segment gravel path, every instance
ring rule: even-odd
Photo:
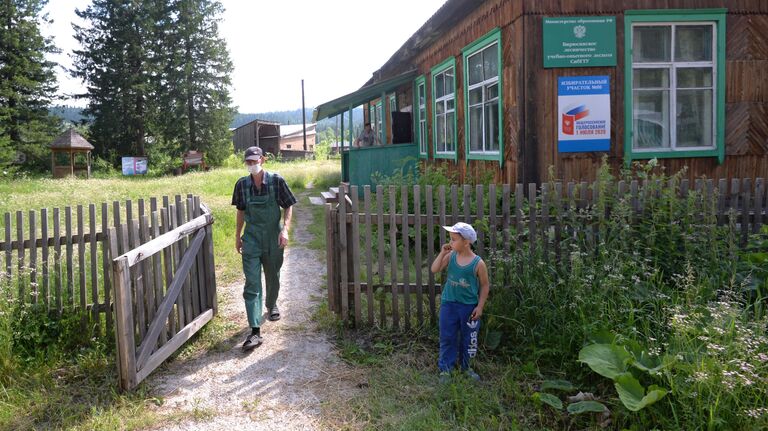
[[[219,314],[243,329],[230,339],[232,347],[224,351],[208,352],[190,360],[172,362],[148,378],[150,393],[163,401],[157,409],[158,413],[169,418],[168,422],[173,424],[156,428],[166,430],[304,430],[327,429],[328,424],[321,423],[321,405],[326,402],[334,403],[354,395],[360,378],[339,359],[327,337],[318,331],[310,315],[325,294],[323,277],[326,271],[320,252],[302,247],[313,237],[305,228],[313,219],[304,197],[294,208],[294,244],[287,247],[281,275],[281,290],[278,301],[283,319],[276,322],[265,321],[262,327],[263,344],[249,353],[243,353],[239,347],[248,332],[242,296],[242,282],[219,288]]]

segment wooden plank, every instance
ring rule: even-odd
[[[745,247],[747,245],[750,228],[750,217],[752,206],[752,202],[751,192],[752,186],[750,178],[744,178],[742,181],[741,196],[741,215],[740,219],[741,225],[741,230],[740,243],[741,247]]]
[[[537,217],[537,185],[534,183],[529,183],[528,186],[529,227],[529,241],[530,255],[531,259],[535,259],[536,249],[537,225],[536,221]]]
[[[515,190],[515,198],[516,204],[515,211],[516,233],[516,252],[520,253],[522,251],[523,241],[523,209],[522,211],[523,204],[524,192],[523,185],[518,183]]]
[[[146,332],[148,322],[147,322],[145,301],[146,293],[143,271],[143,262],[139,262],[136,266],[131,265],[131,269],[133,285],[133,298],[135,310],[134,318],[136,322],[139,339],[143,339]],[[130,232],[128,236],[133,242],[129,244],[129,249],[133,249],[137,247],[140,242],[139,231],[139,219],[131,219],[131,223],[126,225]]]
[[[413,196],[414,214],[416,223],[414,229],[414,244],[415,256],[414,263],[416,290],[416,303],[417,321],[420,327],[424,323],[423,304],[423,295],[422,278],[423,274],[422,247],[421,206],[421,190],[418,184],[413,187]]]
[[[489,219],[488,243],[492,251],[497,251],[497,245],[496,241],[497,233],[497,211],[496,207],[497,203],[497,197],[496,184],[493,183],[489,185],[488,201],[489,211],[488,221]]]
[[[65,209],[65,214],[66,256],[66,286],[67,304],[69,309],[74,308],[74,293],[73,254],[72,223],[72,208],[68,206]]]
[[[206,235],[203,246],[205,258],[206,278],[206,283],[208,294],[208,305],[212,310],[214,315],[218,315],[217,289],[217,285],[215,275],[215,260],[213,236],[213,228],[211,224],[205,226]],[[203,206],[204,215],[208,216],[212,216],[212,213],[209,208]]]
[[[63,311],[62,284],[61,254],[60,217],[60,208],[53,208],[53,237],[54,241],[53,245],[54,249],[54,275],[53,275],[55,282],[55,309],[58,315],[61,315]]]
[[[192,289],[190,276],[188,275],[185,280],[181,296],[183,299],[184,315],[185,321],[179,326],[181,327],[185,326],[194,319],[194,313],[192,303]],[[183,200],[179,194],[175,196],[178,226],[184,225],[187,221],[185,205]],[[189,244],[188,237],[183,237],[178,243],[180,247],[180,256],[183,256]]]
[[[553,204],[555,209],[554,240],[554,248],[555,260],[558,264],[562,262],[562,248],[561,250],[562,233],[563,213],[562,200],[563,184],[560,182],[555,182]]]
[[[434,210],[434,203],[433,188],[431,185],[427,185],[425,190],[426,208],[427,219],[426,223],[427,227],[427,254],[428,276],[428,302],[430,317],[432,323],[436,322],[437,318],[436,314],[435,293],[435,277],[430,268],[431,265],[435,257],[434,248],[434,228],[435,228],[433,220]]]
[[[48,241],[49,241],[48,222],[48,208],[41,208],[41,236],[42,244],[41,255],[42,263],[41,267],[42,271],[42,285],[41,294],[43,305],[46,310],[49,310],[50,306],[49,297],[50,284],[49,275],[49,265],[50,253]]]
[[[29,266],[29,270],[30,276],[29,280],[31,300],[32,304],[37,304],[39,292],[37,274],[37,250],[36,241],[37,237],[36,212],[33,210],[29,210],[29,235],[30,245],[29,249],[30,253]]]
[[[23,211],[16,211],[17,249],[17,261],[18,293],[18,299],[22,304],[26,302],[25,260],[24,236],[23,227]]]
[[[577,214],[578,212],[575,201],[575,184],[572,182],[567,182],[567,199],[566,203],[567,209],[567,216],[568,218],[566,228],[567,235],[570,244],[574,244],[578,246],[579,244],[577,240]],[[567,259],[567,264],[570,265],[570,259]]]
[[[716,215],[717,213],[717,224],[720,226],[725,223],[726,200],[728,188],[727,187],[727,179],[720,179],[718,183],[717,208]]]
[[[153,271],[154,301],[155,304],[160,304],[164,296],[163,285],[163,278],[162,253],[156,253],[152,258]],[[151,210],[150,217],[152,238],[155,239],[160,236],[160,229],[158,213],[156,206]],[[167,342],[168,336],[168,331],[167,326],[168,318],[166,318],[164,325],[164,330],[160,332],[159,341],[159,345],[162,346]],[[156,306],[153,311],[155,314],[157,310]]]
[[[397,277],[397,219],[396,208],[397,204],[396,199],[396,190],[394,186],[389,186],[390,233],[390,248],[391,270],[392,302],[392,326],[395,330],[399,328],[399,319]]]
[[[409,330],[411,326],[411,302],[410,279],[410,255],[409,226],[407,222],[407,217],[409,213],[409,195],[408,186],[403,185],[401,188],[401,200],[402,226],[401,230],[403,269],[403,283],[405,283],[404,300],[404,311],[405,329]]]
[[[186,293],[188,289],[184,287],[178,297],[176,304],[178,315],[178,325],[179,329],[184,327],[192,320],[191,311],[187,305]],[[174,230],[183,224],[183,209],[179,207],[180,201],[179,196],[176,196],[176,203],[171,205],[173,211],[171,215],[171,229]],[[174,245],[174,277],[180,264],[180,260],[183,255],[186,248],[183,239],[178,241]]]
[[[208,298],[206,279],[206,272],[205,261],[206,251],[202,247],[197,256],[196,270],[198,279],[198,288],[197,295],[199,299],[199,307],[197,315],[210,308]],[[199,196],[192,196],[192,215],[191,220],[193,220],[202,214],[201,204]],[[204,239],[204,245],[205,243],[205,237]]]
[[[193,264],[189,272],[191,310],[191,316],[195,317],[201,313],[200,300],[199,292],[201,287],[199,283],[198,269],[199,265]],[[188,196],[186,202],[186,220],[191,222],[194,218],[194,202],[192,197]],[[197,257],[199,257],[199,253]],[[196,263],[197,259],[195,259]]]
[[[384,195],[383,186],[377,184],[376,191],[377,217],[377,239],[378,253],[377,257],[378,261],[378,271],[380,284],[384,284],[385,278],[385,260],[384,221]],[[380,322],[381,328],[386,328],[386,323],[387,323],[385,310],[386,298],[384,295],[380,295],[379,306]]]
[[[78,241],[77,245],[78,249],[78,267],[79,281],[79,302],[80,312],[85,313],[87,305],[86,267],[85,262],[84,224],[84,210],[83,205],[77,205],[77,223]]]
[[[463,196],[463,221],[467,223],[472,224],[471,217],[471,195],[472,189],[469,184],[464,184],[462,190],[463,188],[462,198]],[[453,223],[460,221],[454,219]]]
[[[761,229],[763,222],[764,212],[768,212],[764,204],[766,203],[764,199],[766,192],[765,182],[763,178],[757,178],[755,181],[755,205],[754,214],[753,233],[759,233]]]
[[[331,204],[325,203],[325,210],[326,232],[326,256],[327,278],[327,289],[329,310],[336,313],[340,312],[336,299],[337,297],[336,291],[340,283],[337,278],[338,276],[335,268],[334,261],[337,249],[336,236],[332,218],[333,218],[333,209]]]
[[[11,213],[7,211],[4,215],[5,239],[4,245],[5,257],[5,271],[6,275],[9,280],[12,276],[12,246],[11,223]]]
[[[740,180],[735,178],[731,179],[731,185],[730,194],[728,202],[728,217],[730,221],[732,219],[731,225],[736,229],[738,226],[737,224],[739,220],[738,214],[740,205]]]
[[[705,207],[706,218],[706,223],[713,225],[717,224],[716,201],[719,197],[715,198],[715,192],[714,183],[712,179],[707,179],[705,185],[706,190]]]
[[[153,268],[151,260],[140,263],[140,268],[142,280],[142,293],[139,298],[144,307],[146,318],[146,325],[150,324],[154,317],[156,305],[155,299],[154,276],[152,273]],[[146,214],[139,216],[139,227],[138,232],[139,244],[145,244],[150,240],[149,231],[149,220]]]
[[[508,184],[503,184],[502,189],[502,217],[503,247],[503,252],[509,252],[511,248],[510,234],[511,222],[510,200],[511,190],[511,186]]]
[[[478,184],[476,187],[476,194],[475,192],[476,203],[477,219],[474,223],[477,235],[477,248],[481,256],[485,257],[485,237],[484,230],[479,227],[478,223],[482,223],[485,219],[484,210],[484,188],[482,184]]]
[[[703,180],[699,178],[695,180],[694,185],[695,194],[694,197],[694,215],[693,219],[695,224],[698,225],[702,223],[703,217],[703,196],[704,190],[703,188],[704,184]]]
[[[201,228],[209,224],[213,223],[213,218],[209,213],[198,217],[177,227],[162,233],[159,237],[126,252],[124,255],[132,266],[150,257],[194,233]]]
[[[340,267],[341,283],[339,291],[341,302],[341,315],[342,321],[346,324],[349,320],[349,293],[347,285],[349,278],[348,246],[347,237],[347,230],[346,215],[347,211],[346,200],[346,195],[347,191],[344,187],[340,187],[339,192],[339,201],[338,210],[339,218],[338,222],[339,234]]]
[[[92,311],[91,320],[94,327],[95,334],[100,334],[100,322],[98,308],[98,260],[98,246],[96,234],[96,206],[93,204],[89,204],[89,231],[91,234],[89,240],[89,252],[91,296]]]
[[[196,318],[186,326],[179,331],[168,343],[159,349],[149,357],[142,369],[138,371],[136,379],[137,383],[141,382],[153,371],[169,357],[174,353],[206,324],[212,319],[214,315],[213,310],[208,310]]]
[[[109,238],[108,204],[104,202],[101,208],[101,230],[105,237],[101,242],[104,288],[104,303],[106,311],[106,333],[109,334],[112,330],[112,306],[111,302],[113,281],[111,277],[111,261],[113,257],[111,254],[111,248]]]
[[[170,287],[162,301],[158,307],[157,318],[152,321],[138,349],[137,364],[137,369],[143,368],[150,354],[157,343],[158,338],[163,328],[172,308],[183,288],[192,266],[196,263],[196,257],[202,245],[205,235],[205,231],[201,229],[193,238],[185,252],[175,273]]]
[[[131,280],[127,262],[124,258],[114,260],[113,267],[115,286],[115,300],[116,322],[115,332],[118,358],[117,363],[121,388],[125,390],[133,388],[137,385],[136,373],[135,338],[132,303]],[[116,244],[117,235],[113,234],[109,243]],[[113,249],[115,256],[118,251]]]
[[[550,212],[549,183],[542,183],[541,188],[541,218],[542,230],[541,234],[542,250],[542,255],[545,262],[549,261],[549,236]]]
[[[449,240],[447,233],[442,227],[447,225],[446,212],[446,200],[445,187],[441,185],[438,190],[439,220],[440,227],[438,231],[440,241],[439,242],[438,253],[442,249],[442,245],[447,243]],[[458,202],[457,189],[456,185],[451,185],[451,199],[452,209],[451,224],[454,224],[458,217]]]
[[[368,284],[373,284],[373,266],[374,264],[372,256],[372,237],[371,214],[371,189],[369,185],[365,185],[363,189],[364,197],[364,202],[365,224],[366,228],[365,235],[365,249],[366,271],[366,280]],[[374,312],[374,298],[372,289],[367,291],[367,323],[372,326],[375,325]]]
[[[173,279],[174,254],[175,246],[168,246],[163,249],[163,259],[165,279],[165,292],[169,288]],[[173,210],[166,204],[161,210],[160,214],[162,223],[161,228],[161,236],[172,230],[171,223]],[[169,338],[173,336],[176,332],[178,316],[179,310],[175,306],[171,311],[168,318],[168,324]],[[167,197],[163,200],[167,203]]]
[[[359,213],[359,191],[358,186],[354,185],[350,187],[350,197],[352,201],[351,212],[353,216],[352,218],[351,233],[350,239],[352,243],[351,251],[352,253],[352,280],[354,284],[354,288],[353,292],[354,298],[354,307],[355,325],[358,326],[361,324],[362,309],[362,301],[360,289],[360,249],[359,245],[360,241],[359,226],[359,221],[357,216]]]
[[[458,218],[459,211],[458,206],[459,202],[458,197],[458,186],[454,184],[451,187],[451,217],[449,223],[441,222],[441,226],[444,226],[448,224],[452,225],[459,221],[459,216]],[[450,240],[445,238],[441,236],[441,245]],[[444,230],[441,230],[441,235],[448,236]]]

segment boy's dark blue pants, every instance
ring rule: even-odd
[[[440,339],[440,347],[438,365],[440,371],[452,371],[457,361],[457,355],[462,370],[469,368],[469,360],[475,356],[477,352],[480,320],[470,321],[469,318],[477,304],[465,304],[454,302],[442,302],[440,309],[439,321]]]

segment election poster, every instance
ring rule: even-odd
[[[610,150],[610,76],[578,76],[576,77],[558,77],[558,152],[583,152],[606,151]]]

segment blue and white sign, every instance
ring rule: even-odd
[[[558,152],[577,152],[610,151],[610,76],[579,76],[577,77],[558,77]]]
[[[122,174],[126,176],[135,175],[142,175],[147,173],[148,164],[146,157],[122,157],[121,161],[122,163]]]

